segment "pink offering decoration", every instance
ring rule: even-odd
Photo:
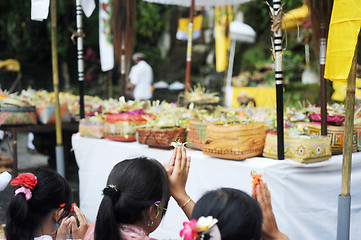
[[[345,121],[345,117],[341,115],[327,115],[327,122],[341,123]],[[313,113],[310,116],[310,120],[317,121],[321,121],[321,114]]]

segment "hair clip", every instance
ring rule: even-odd
[[[20,186],[25,187],[29,189],[34,190],[35,187],[37,183],[37,179],[35,175],[32,173],[21,173],[23,174],[19,174],[16,178],[11,181],[11,185],[16,186]]]
[[[157,208],[157,214],[155,218],[157,218],[159,216],[160,212],[161,205],[161,201],[157,201],[153,203]],[[167,209],[165,208],[163,208],[163,213],[165,213]]]
[[[118,190],[115,185],[107,185],[103,190],[103,195],[109,196],[110,197],[114,200],[117,200],[118,199],[120,194]]]
[[[212,216],[205,217],[201,216],[198,220],[194,219],[192,219],[188,222],[184,222],[183,224],[184,228],[181,231],[179,236],[183,237],[183,235],[185,240],[191,240],[196,239],[200,237],[204,236],[204,234],[209,233],[211,229],[215,226],[218,221],[218,220],[212,217]],[[214,234],[218,237],[214,239],[220,239],[217,234]]]
[[[19,194],[19,193],[23,193],[25,196],[26,201],[29,201],[32,197],[32,193],[30,189],[25,187],[22,187],[18,188],[15,192],[15,196]]]

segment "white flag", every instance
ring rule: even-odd
[[[81,0],[81,4],[83,9],[83,11],[86,16],[86,17],[90,17],[93,12],[95,8],[95,1],[93,0]]]
[[[42,21],[48,17],[49,11],[50,0],[31,0],[31,20],[40,21]],[[86,17],[90,17],[95,8],[95,1],[93,0],[81,0],[81,4],[83,9],[83,11],[86,16]]]
[[[49,4],[50,4],[49,0],[31,0],[31,19],[37,21],[42,21],[45,19],[47,19],[49,11]]]
[[[99,41],[100,55],[101,67],[102,71],[108,71],[114,68],[114,50],[112,40],[111,32],[110,17],[109,12],[111,7],[109,1],[110,0],[99,0]]]

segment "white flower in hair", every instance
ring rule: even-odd
[[[196,223],[197,228],[198,228],[203,231],[207,231],[215,225],[215,224],[219,221],[211,216],[205,217],[203,217],[203,216],[199,218],[197,224]]]

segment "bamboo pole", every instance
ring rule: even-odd
[[[353,59],[349,76],[347,80],[346,111],[343,153],[342,174],[341,193],[338,198],[337,228],[337,240],[348,240],[350,236],[350,226],[351,204],[351,196],[350,192],[351,178],[352,156],[353,135],[354,127],[354,116],[355,94],[356,71],[357,59],[357,44],[356,46],[355,53]]]
[[[57,43],[57,25],[56,20],[57,22],[56,11],[56,0],[51,0],[51,35],[52,41],[51,39],[52,49],[52,58],[53,78],[54,92],[55,98],[55,102],[56,112],[55,110],[56,118],[56,147],[57,159],[56,157],[57,166],[57,170],[61,176],[65,176],[63,154],[61,153],[62,147],[62,131],[61,120],[59,100],[59,79],[58,66]]]
[[[193,18],[194,14],[195,0],[191,0],[190,14],[188,28],[188,38],[187,47],[186,64],[186,68],[185,87],[185,96],[187,96],[187,94],[190,88],[191,83],[190,82],[191,68],[192,54],[192,50],[193,30]]]
[[[346,108],[345,127],[343,153],[342,177],[341,196],[350,196],[350,184],[351,174],[352,154],[353,138],[354,124],[354,117],[355,95],[356,69],[357,61],[357,47],[356,45],[355,55],[354,55],[351,68],[347,82]]]

